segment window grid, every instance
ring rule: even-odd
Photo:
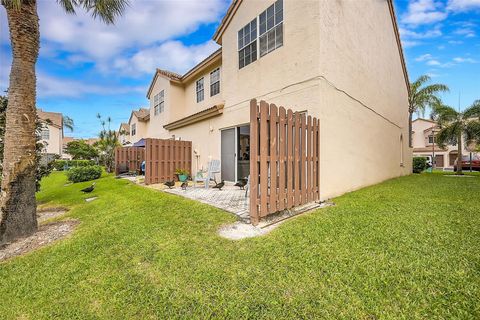
[[[239,69],[257,60],[257,18],[255,18],[238,32],[238,40],[239,62]]]
[[[220,69],[218,68],[216,69],[210,73],[210,96],[213,96],[219,93],[220,93]]]
[[[259,15],[259,21],[259,38],[260,47],[259,49],[261,57],[269,53],[282,46],[283,46],[283,0],[278,0]]]
[[[196,85],[196,95],[197,103],[203,101],[204,99],[204,78],[202,77],[201,79],[197,80]]]
[[[131,134],[132,136],[136,135],[136,124],[132,124],[131,127]]]
[[[45,127],[41,129],[41,139],[44,140],[49,140],[50,136],[50,132],[48,127]]]
[[[164,112],[164,90],[162,90],[162,91],[155,95],[154,98],[154,114],[155,116],[163,112]]]

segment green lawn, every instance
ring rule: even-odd
[[[480,319],[480,177],[467,178],[447,177],[440,174],[423,174],[391,180],[335,199],[336,206],[324,209],[289,220],[266,236],[238,241],[230,241],[219,237],[216,232],[220,225],[236,221],[231,215],[209,206],[133,185],[107,176],[99,180],[95,193],[100,198],[87,204],[79,190],[89,183],[66,186],[63,173],[55,173],[44,180],[38,199],[45,206],[68,206],[72,208],[67,217],[79,219],[81,223],[71,237],[23,257],[0,264],[0,319],[125,319],[212,318],[225,319],[281,318],[398,319]]]

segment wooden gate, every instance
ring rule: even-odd
[[[257,224],[261,218],[273,213],[311,202],[319,200],[319,120],[291,110],[283,107],[278,108],[273,104],[269,104],[262,100],[258,106],[255,99],[250,102],[250,216],[253,224]]]
[[[145,158],[145,149],[142,147],[117,147],[115,150],[115,171],[117,175],[126,171],[131,172],[137,172],[140,168],[141,164]]]
[[[176,177],[175,173],[176,169],[183,169],[191,173],[192,153],[192,142],[190,141],[154,139],[147,138],[145,143],[146,153],[146,161],[145,184],[154,184],[174,180]]]

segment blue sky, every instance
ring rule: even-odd
[[[38,84],[37,95],[37,105],[45,110],[61,112],[73,118],[75,122],[75,130],[65,134],[85,138],[95,136],[100,129],[96,113],[111,117],[115,128],[123,121],[127,121],[132,109],[149,105],[145,95],[156,67],[183,73],[219,47],[210,39],[230,3],[226,0],[191,0],[169,1],[135,0],[115,25],[106,25],[79,10],[75,16],[64,14],[56,1],[40,0],[38,5],[41,35],[41,47],[37,70]],[[394,0],[409,74],[411,81],[423,74],[429,74],[434,82],[444,83],[451,87],[451,92],[442,96],[446,103],[457,107],[460,93],[462,109],[480,97],[480,0],[447,0],[443,1],[425,0]],[[0,13],[0,90],[4,91],[8,86],[8,78],[11,56],[5,10],[1,6]]]

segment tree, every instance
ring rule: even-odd
[[[68,143],[65,152],[73,157],[72,158],[72,159],[77,160],[91,160],[94,158],[98,157],[98,153],[96,149],[92,146],[88,144],[83,140],[75,140]]]
[[[457,160],[457,174],[462,174],[462,164],[461,166],[463,148],[462,141],[462,137],[467,146],[468,145],[480,142],[480,100],[477,100],[469,107],[462,112],[454,110],[455,109],[440,102],[433,105],[432,115],[439,124],[440,128],[436,135],[436,139],[439,146],[443,148],[447,144],[457,144],[458,151]]]
[[[74,129],[74,123],[73,119],[68,116],[64,115],[62,120],[63,124],[63,126],[65,129],[69,129],[72,133]]]
[[[36,145],[35,131],[36,127],[36,76],[35,67],[38,56],[40,36],[36,0],[0,0],[6,11],[12,50],[12,64],[10,73],[9,96],[6,112],[6,129],[4,141],[3,176],[1,187],[2,191],[0,202],[0,245],[19,237],[32,234],[37,228],[35,192],[36,186],[35,180],[37,159],[35,151]],[[80,7],[92,13],[93,17],[99,17],[107,23],[113,23],[115,18],[122,14],[127,4],[127,0],[56,0],[69,13],[75,14],[75,9]]]
[[[440,100],[437,95],[441,92],[445,92],[449,91],[448,86],[441,84],[435,84],[425,85],[430,81],[430,77],[427,75],[422,75],[414,82],[410,84],[409,107],[409,146],[413,148],[412,139],[412,120],[414,112],[423,116],[425,111],[427,107],[431,106],[436,103],[440,103]]]
[[[99,135],[100,140],[93,145],[99,150],[100,163],[105,166],[106,172],[113,172],[115,164],[115,148],[121,146],[120,142],[119,142],[117,133],[115,130],[111,130],[110,126],[111,124],[111,118],[109,117],[105,120],[103,120],[100,114],[97,114],[97,118],[101,121],[102,129]]]

